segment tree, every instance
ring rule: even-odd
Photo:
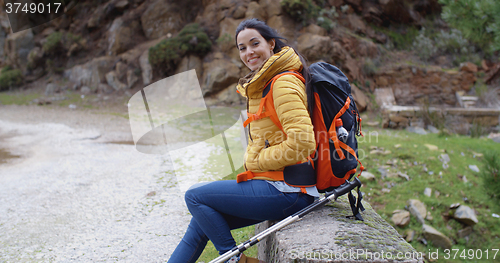
[[[438,0],[443,5],[442,18],[452,26],[460,30],[464,36],[484,50],[492,52],[500,50],[500,1],[496,0]]]

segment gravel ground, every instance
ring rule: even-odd
[[[183,200],[183,193],[177,185],[172,164],[168,156],[141,154],[128,142],[132,141],[128,120],[115,115],[99,112],[35,106],[0,106],[0,148],[19,157],[10,159],[0,165],[0,262],[100,262],[109,261],[138,262],[159,262],[166,261],[183,235],[190,218]]]

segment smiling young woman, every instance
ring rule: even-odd
[[[295,164],[306,162],[308,157],[315,151],[316,144],[307,102],[310,95],[308,84],[309,74],[303,58],[291,47],[286,44],[276,31],[263,22],[256,19],[242,21],[236,31],[235,40],[242,62],[252,71],[240,80],[236,90],[247,99],[247,110],[251,115],[257,112],[267,83],[276,75],[285,71],[293,71],[302,75],[303,79],[293,75],[281,75],[274,83],[272,91],[274,106],[279,118],[281,129],[268,117],[254,120],[249,127],[249,140],[244,159],[245,174],[250,173],[255,176],[236,181],[232,180],[195,184],[185,194],[186,204],[193,217],[183,238],[167,262],[196,262],[209,239],[221,255],[237,246],[229,230],[251,225],[267,220],[280,220],[298,211],[312,203],[319,195],[315,186],[302,188],[291,186],[269,174],[282,173],[286,166],[289,171]],[[240,253],[226,262],[259,262],[258,259],[250,258]]]

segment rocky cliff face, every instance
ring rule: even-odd
[[[447,91],[439,102],[454,103],[450,97],[455,90],[469,90],[475,79],[474,75],[466,73],[449,73],[458,77],[446,77],[437,70],[428,77],[419,68],[416,75],[413,68],[401,67],[374,74],[367,66],[373,61],[384,61],[388,36],[373,29],[368,23],[382,27],[396,23],[419,25],[423,23],[426,15],[438,13],[441,9],[436,0],[373,0],[369,1],[349,0],[326,0],[323,10],[336,10],[333,29],[311,24],[307,26],[293,18],[282,9],[281,1],[265,0],[254,1],[246,0],[205,0],[201,1],[187,0],[182,1],[160,0],[103,0],[99,1],[80,1],[62,16],[42,25],[16,33],[11,33],[6,12],[0,12],[0,45],[1,65],[21,69],[26,83],[34,81],[45,75],[61,76],[69,80],[74,89],[89,87],[92,92],[111,93],[118,90],[139,89],[163,77],[191,69],[196,69],[203,92],[211,103],[239,104],[241,100],[235,92],[231,92],[239,78],[249,71],[240,61],[238,52],[234,45],[234,33],[237,26],[243,19],[256,17],[263,20],[276,29],[311,62],[322,60],[336,65],[342,69],[353,83],[372,90],[378,87],[391,87],[395,89],[396,99],[404,103],[412,96],[441,92],[442,87]],[[149,49],[163,40],[175,37],[184,26],[194,22],[200,24],[212,43],[211,51],[201,55],[189,54],[175,62],[175,70],[153,67],[149,61]],[[358,104],[367,105],[369,100],[366,96],[358,95]],[[405,76],[415,75],[410,85]]]

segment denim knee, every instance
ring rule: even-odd
[[[195,205],[197,201],[196,200],[196,191],[194,189],[190,189],[188,190],[187,190],[184,197],[185,201],[186,204],[188,208],[189,208],[194,205]]]
[[[186,205],[189,207],[195,205],[197,202],[198,192],[198,188],[207,184],[211,182],[201,182],[203,183],[198,183],[191,186],[186,192],[184,197]]]

